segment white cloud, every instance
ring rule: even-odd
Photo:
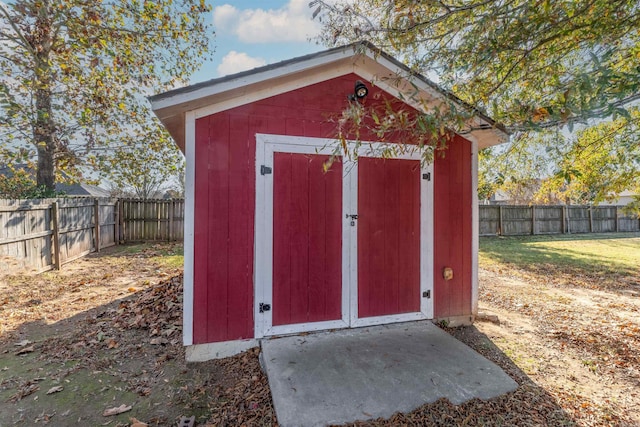
[[[252,57],[243,52],[231,51],[222,58],[222,62],[217,68],[218,74],[221,76],[227,75],[255,68],[266,64],[266,61],[262,58],[256,57]]]
[[[216,7],[213,13],[214,26],[219,33],[227,32],[238,37],[240,41],[248,43],[294,42],[303,41],[318,34],[320,27],[319,23],[311,19],[312,11],[308,6],[309,0],[290,0],[286,5],[278,9],[246,9],[240,10],[229,4]]]

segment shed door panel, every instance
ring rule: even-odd
[[[360,156],[358,163],[358,318],[418,312],[420,309],[420,160],[368,158]]]
[[[341,319],[342,277],[342,252],[341,239],[342,217],[342,165],[336,161],[325,174],[323,166],[330,156],[276,152],[274,156],[273,218],[273,326],[315,322]]]

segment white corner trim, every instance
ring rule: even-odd
[[[478,259],[479,255],[479,217],[478,184],[478,143],[472,140],[472,157],[471,161],[472,185],[472,228],[471,267],[472,271],[471,284],[472,291],[471,300],[471,310],[473,316],[477,316],[478,312],[479,290],[479,284],[478,273],[479,263]]]
[[[236,340],[205,344],[190,345],[186,347],[186,362],[202,362],[214,359],[219,359],[229,357],[240,353],[255,347],[259,346],[259,341],[254,339],[249,339],[245,340]]]
[[[184,249],[183,300],[183,341],[184,345],[192,345],[193,341],[194,280],[194,228],[195,206],[195,151],[196,147],[195,140],[195,116],[193,112],[189,112],[185,114],[185,150],[186,166],[185,189],[184,237]]]

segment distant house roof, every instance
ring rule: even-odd
[[[83,183],[67,184],[61,183],[55,183],[55,191],[65,195],[74,196],[101,197],[110,197],[110,192],[98,186]],[[0,175],[9,177],[13,176],[13,170],[6,166],[0,166]],[[18,164],[13,167],[14,170],[17,169],[29,172],[31,175],[35,175],[34,171],[25,164]]]
[[[202,114],[209,114],[207,106],[216,105],[216,112],[246,104],[276,95],[294,86],[303,87],[334,77],[352,72],[375,84],[384,90],[420,111],[427,112],[440,106],[447,100],[474,114],[469,121],[473,128],[469,135],[477,141],[480,149],[508,140],[508,132],[503,126],[473,106],[468,104],[422,75],[416,73],[399,61],[368,42],[358,42],[353,44],[311,54],[177,89],[148,97],[154,112],[162,122],[183,152],[185,147],[185,113],[201,110]]]
[[[83,183],[71,184],[65,184],[57,183],[55,186],[56,191],[72,196],[80,196],[103,197],[110,197],[110,192],[98,186]]]

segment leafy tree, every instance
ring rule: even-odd
[[[503,193],[518,204],[545,203],[555,203],[559,202],[557,194],[539,192],[545,179],[554,174],[558,168],[557,164],[562,155],[565,138],[563,134],[556,130],[547,130],[540,132],[519,134],[507,145],[501,145],[479,151],[478,188],[479,196],[481,200],[489,198],[497,192]]]
[[[441,84],[463,99],[487,111],[496,119],[515,131],[579,122],[593,117],[604,118],[614,114],[626,114],[624,106],[640,98],[640,8],[636,0],[587,0],[566,2],[547,0],[459,0],[418,2],[411,0],[371,0],[330,2],[317,0],[310,5],[317,8],[315,14],[325,26],[320,39],[328,45],[365,39],[402,58],[408,65],[424,74],[436,73]]]
[[[576,132],[575,136],[567,139],[565,144],[557,146],[557,170],[545,183],[541,191],[560,194],[565,198],[577,203],[598,203],[604,201],[614,201],[618,193],[629,190],[640,196],[640,108],[631,108],[628,117],[620,117],[615,120],[603,122]]]
[[[480,153],[479,188],[485,198],[497,191],[518,193],[521,187],[536,181],[535,185],[530,187],[528,203],[556,203],[560,202],[583,204],[615,200],[618,194],[626,190],[640,194],[640,109],[632,106],[629,110],[629,120],[625,117],[600,122],[568,134],[550,130],[528,134],[520,134],[510,145],[494,147]]]
[[[184,158],[176,146],[168,140],[163,139],[166,133],[158,131],[156,135],[157,139],[150,138],[128,147],[99,157],[104,178],[108,179],[112,184],[112,191],[118,195],[131,196],[144,199],[160,197],[159,193],[165,191],[172,190],[175,195],[179,196],[181,184],[184,173]],[[180,195],[184,197],[184,192]]]
[[[78,176],[85,165],[99,167],[101,153],[128,147],[140,141],[140,135],[152,135],[158,131],[160,124],[150,113],[143,95],[169,88],[186,79],[210,53],[209,6],[202,0],[160,1],[132,0],[19,0],[9,3],[0,3],[0,138],[10,142],[12,148],[1,151],[9,161],[37,155],[37,185],[54,189],[56,167]]]
[[[52,197],[56,197],[56,191],[47,190],[44,186],[38,186],[36,183],[32,173],[28,169],[20,168],[5,167],[1,168],[3,173],[0,173],[0,198],[13,199],[28,199]]]
[[[488,194],[497,186],[505,187],[531,184],[531,180],[553,176],[537,195],[538,200],[548,200],[550,191],[558,191],[572,200],[603,200],[610,194],[639,181],[639,166],[633,154],[638,139],[630,137],[638,130],[631,108],[640,97],[640,6],[636,0],[592,0],[566,1],[538,0],[456,0],[434,1],[392,0],[329,1],[315,0],[309,5],[315,9],[314,15],[324,24],[320,40],[329,45],[366,39],[402,60],[414,70],[428,76],[437,76],[438,83],[465,101],[485,111],[514,134],[508,147],[481,154],[480,186],[481,196]],[[453,111],[449,106],[426,115],[431,120],[457,132],[465,111]],[[565,124],[570,131],[575,124],[592,125],[595,118],[612,121],[581,133],[575,138],[566,139],[556,130]],[[610,133],[620,137],[604,137]]]

